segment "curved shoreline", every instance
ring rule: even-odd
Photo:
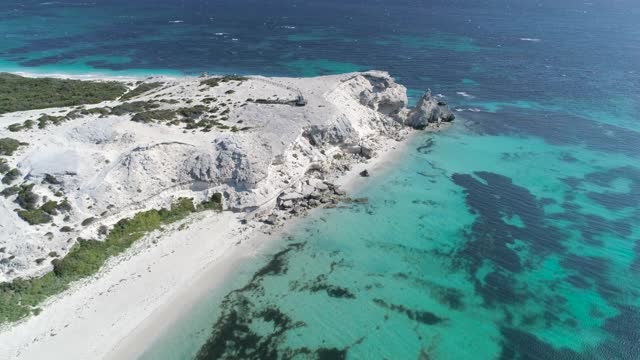
[[[36,359],[52,354],[69,359],[104,358],[134,358],[140,355],[205,296],[222,287],[238,264],[266,253],[280,236],[305,219],[301,217],[288,220],[284,226],[276,229],[253,220],[247,225],[240,225],[241,215],[228,212],[220,214],[200,214],[176,224],[162,234],[158,232],[151,233],[123,255],[110,260],[97,275],[74,284],[71,289],[47,302],[42,313],[0,331],[0,359]],[[368,179],[360,177],[359,172],[366,168],[375,173],[380,170],[389,171],[388,166],[401,156],[411,140],[406,138],[401,142],[385,137],[377,155],[366,163],[355,164],[350,171],[339,177],[336,182],[349,190],[365,185]],[[185,230],[177,231],[183,224],[188,224]],[[315,208],[308,216],[320,210]],[[418,133],[411,132],[409,138]]]

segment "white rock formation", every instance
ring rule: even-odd
[[[441,106],[426,97],[408,117],[406,89],[384,72],[373,71],[307,79],[250,77],[246,82],[225,82],[215,87],[202,86],[198,78],[156,78],[151,81],[163,81],[165,85],[133,100],[142,101],[175,100],[161,102],[163,110],[196,105],[215,106],[229,110],[221,122],[235,130],[214,128],[209,132],[185,129],[183,125],[131,122],[131,115],[101,117],[97,114],[89,115],[54,126],[13,133],[6,129],[8,125],[38,118],[43,113],[51,115],[67,112],[72,108],[59,108],[20,112],[0,116],[0,137],[11,137],[30,144],[8,159],[10,167],[17,167],[23,174],[21,181],[35,184],[34,193],[55,200],[54,192],[63,191],[73,209],[65,222],[62,215],[56,216],[52,224],[30,226],[16,215],[14,197],[0,198],[0,281],[7,281],[19,276],[32,276],[51,270],[50,260],[36,264],[35,259],[47,258],[52,250],[63,256],[78,238],[99,238],[96,231],[100,225],[110,225],[139,211],[167,206],[179,197],[188,196],[200,201],[219,191],[224,194],[225,208],[236,211],[252,210],[273,201],[292,184],[303,178],[309,170],[327,168],[337,154],[371,157],[380,134],[393,136],[405,121],[413,127],[422,127],[435,120],[447,121]],[[292,100],[301,94],[306,98],[306,106],[258,103],[247,99]],[[41,183],[45,174],[52,174],[62,183],[58,187]],[[83,227],[80,222],[91,217],[97,218],[97,222]],[[118,106],[119,100],[88,107]],[[71,233],[59,231],[64,224],[74,229]],[[325,188],[322,183],[312,182],[309,188]],[[290,191],[286,198],[295,199],[297,191]],[[217,98],[213,104],[207,98]]]

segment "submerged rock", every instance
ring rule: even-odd
[[[430,89],[422,97],[418,102],[415,108],[414,108],[409,112],[405,124],[417,129],[422,129],[430,124],[446,122],[450,122],[454,120],[455,116],[448,107],[447,103],[437,99],[436,97],[432,96]]]

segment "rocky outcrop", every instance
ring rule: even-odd
[[[310,178],[305,181],[300,183],[295,187],[281,193],[278,197],[277,202],[278,208],[281,212],[281,217],[287,213],[297,215],[309,209],[325,204],[337,204],[342,196],[347,194],[337,186],[331,183],[315,178]]]
[[[374,72],[362,74],[362,78],[369,82],[366,90],[360,93],[360,103],[373,109],[384,115],[392,117],[397,117],[407,105],[408,101],[406,93],[406,88],[396,83],[395,80],[386,73]]]
[[[418,102],[415,108],[410,111],[407,117],[405,124],[417,129],[423,129],[431,124],[438,124],[444,122],[450,122],[454,120],[455,116],[450,110],[447,103],[438,99],[432,95],[429,89],[421,98]]]

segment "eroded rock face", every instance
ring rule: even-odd
[[[433,96],[430,91],[427,91],[418,102],[415,108],[410,111],[407,117],[405,124],[417,129],[422,129],[431,124],[446,122],[450,122],[454,120],[455,116],[450,110],[447,103],[440,100]]]
[[[303,134],[313,146],[319,146],[324,144],[337,145],[358,145],[362,137],[369,133],[399,126],[403,123],[406,116],[408,100],[405,87],[397,83],[388,73],[379,71],[369,71],[346,78],[334,89],[326,94],[328,100],[340,110],[331,120],[321,126],[310,126],[306,128]]]
[[[384,115],[392,117],[397,117],[407,105],[408,101],[405,87],[396,83],[394,79],[386,73],[370,72],[362,75],[362,78],[368,82],[366,89],[360,92],[360,103],[373,109]]]

